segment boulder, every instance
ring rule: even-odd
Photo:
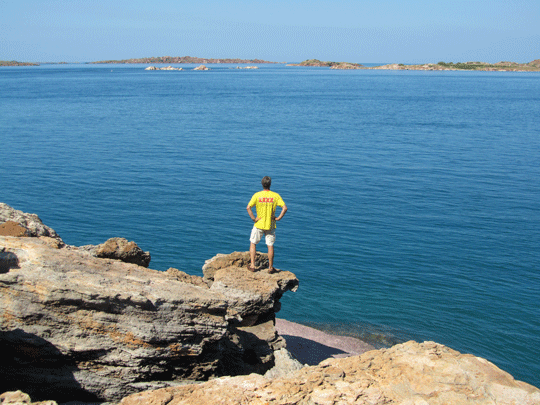
[[[219,376],[264,373],[275,365],[274,351],[285,348],[285,341],[277,335],[274,324],[279,299],[285,291],[297,289],[298,281],[290,271],[271,274],[263,272],[253,273],[241,267],[223,267],[214,273],[214,281],[210,287],[201,277],[191,276],[176,269],[163,272],[116,260],[93,257],[87,250],[51,243],[49,238],[0,236],[0,347],[4,356],[0,370],[0,392],[22,390],[36,400],[52,400],[63,402],[72,400],[101,401],[117,401],[131,393],[174,385],[188,381],[202,381]]]
[[[5,405],[27,405],[25,404],[32,405],[57,405],[56,401],[48,401],[32,402],[32,401],[29,395],[19,390],[15,391],[6,392],[0,395],[0,404]]]
[[[193,69],[196,70],[201,71],[205,71],[210,70],[209,68],[204,65],[201,65]]]
[[[526,383],[514,380],[510,375],[484,359],[461,353],[434,342],[417,343],[412,341],[386,349],[369,351],[359,356],[326,360],[315,366],[305,367],[280,378],[271,379],[255,374],[239,377],[224,377],[196,385],[168,388],[135,394],[123,399],[119,405],[138,405],[142,404],[165,405],[246,404],[357,404],[384,405],[391,404],[414,405],[518,405],[540,405],[540,390]]]
[[[83,247],[96,257],[101,258],[105,258],[124,261],[123,262],[136,264],[144,267],[148,267],[151,259],[151,256],[149,252],[145,252],[133,241],[129,242],[127,239],[115,237],[116,238],[111,238],[102,244],[95,246],[89,246]]]

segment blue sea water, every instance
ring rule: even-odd
[[[540,74],[492,72],[340,71],[262,64],[258,70],[237,70],[234,65],[211,65],[212,71],[196,72],[190,64],[182,71],[145,71],[142,65],[48,65],[0,69],[0,200],[19,210],[36,213],[70,245],[98,244],[115,235],[130,239],[152,254],[151,268],[162,270],[174,267],[199,276],[205,260],[219,253],[247,250],[251,222],[244,208],[265,174],[273,177],[272,189],[280,193],[290,209],[277,228],[276,267],[294,272],[300,280],[299,291],[284,295],[279,317],[387,345],[407,340],[432,340],[490,360],[517,378],[540,387],[540,248]]]

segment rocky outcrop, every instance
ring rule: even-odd
[[[163,389],[131,395],[121,401],[121,405],[139,405],[144,403],[156,405],[250,404],[356,404],[385,405],[389,404],[432,405],[470,405],[474,404],[505,405],[540,405],[540,390],[528,384],[514,380],[510,375],[484,359],[460,353],[442,345],[431,342],[417,343],[412,341],[388,349],[369,351],[360,356],[325,360],[317,366],[306,367],[292,373],[286,377],[270,379],[255,374],[241,377],[225,377],[201,384]]]
[[[179,68],[171,66],[164,67],[160,68],[154,66],[150,66],[144,69],[150,71],[157,70],[176,71],[180,71],[184,70],[183,68]]]
[[[113,259],[148,267],[151,259],[150,252],[144,252],[135,242],[131,242],[124,238],[111,238],[102,244],[96,245],[88,245],[80,247],[65,245],[60,237],[55,230],[43,224],[40,218],[35,214],[29,214],[15,209],[4,203],[0,203],[0,236],[33,237],[38,237],[42,236],[56,240],[47,242],[57,248],[62,247],[84,251],[96,257]]]
[[[131,242],[124,238],[120,238],[112,238],[101,244],[96,246],[92,245],[83,246],[79,249],[84,250],[96,257],[101,258],[105,258],[123,261],[123,262],[136,264],[144,267],[148,267],[151,260],[151,256],[149,252],[144,252],[135,242],[131,241]]]
[[[319,67],[329,67],[332,69],[359,69],[363,68],[363,65],[357,63],[341,62],[321,61],[317,59],[310,59],[297,64],[289,64],[286,66],[296,66]]]
[[[101,245],[78,247],[65,245],[54,230],[44,226],[36,215],[22,213],[0,203],[0,229],[6,230],[6,236],[0,236],[0,349],[3,355],[0,373],[0,404],[44,402],[40,405],[71,401],[122,401],[121,405],[150,404],[310,404],[451,404],[540,405],[540,390],[514,378],[486,360],[431,342],[409,342],[387,349],[373,350],[352,357],[327,359],[316,365],[304,368],[286,349],[286,341],[277,334],[275,314],[280,308],[279,300],[286,291],[296,291],[299,282],[293,274],[284,270],[269,275],[267,255],[256,253],[256,272],[248,272],[249,252],[215,256],[203,265],[203,278],[172,268],[163,273],[127,261],[128,252],[140,252],[137,245],[124,239],[114,238]],[[356,342],[342,342],[345,346],[331,344],[345,355],[367,349]]]
[[[205,71],[210,70],[210,68],[209,68],[204,65],[201,65],[197,67],[192,70]]]
[[[45,236],[57,239],[57,240],[61,241],[61,239],[57,233],[51,228],[43,224],[40,218],[35,214],[25,213],[19,210],[17,210],[4,203],[0,203],[0,223],[4,230],[0,235],[9,235],[9,232],[4,231],[11,225],[17,224],[27,230],[26,235],[35,237],[40,236]],[[20,236],[18,235],[10,235],[13,236]]]
[[[297,289],[298,281],[290,271],[271,274],[263,272],[252,273],[245,268],[230,264],[215,271],[210,287],[201,277],[189,275],[176,269],[161,272],[118,260],[94,257],[88,249],[66,246],[49,237],[24,237],[0,236],[0,347],[4,356],[0,370],[0,392],[22,390],[36,400],[99,400],[116,401],[130,393],[177,384],[186,381],[198,381],[226,375],[264,373],[275,365],[274,351],[284,347],[286,342],[275,333],[274,321],[279,299],[285,291]]]
[[[57,405],[56,401],[45,401],[33,402],[28,394],[21,392],[23,391],[17,390],[19,391],[10,391],[0,394],[0,404],[3,405],[27,405],[25,404],[32,405]]]
[[[330,69],[335,70],[353,70],[362,69],[364,68],[363,65],[356,64],[350,63],[338,63],[340,64],[332,65],[330,68]]]
[[[365,68],[368,69],[397,70],[410,70],[433,71],[495,71],[508,72],[512,71],[517,72],[538,72],[540,65],[536,65],[535,61],[523,64],[514,62],[503,61],[494,64],[490,64],[485,62],[468,62],[462,63],[444,62],[420,64],[416,65],[390,64],[379,66]]]

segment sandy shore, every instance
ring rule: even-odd
[[[315,365],[326,359],[332,357],[337,358],[361,354],[367,351],[375,349],[373,346],[361,340],[352,337],[332,335],[316,329],[281,319],[276,319],[276,329],[279,335],[283,337],[287,343],[287,348],[292,355],[299,361],[304,364]]]

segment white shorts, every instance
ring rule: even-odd
[[[251,233],[250,238],[250,242],[254,244],[258,244],[260,241],[263,235],[265,235],[265,241],[267,246],[273,246],[273,245],[275,241],[275,229],[271,230],[262,230],[254,226]]]

